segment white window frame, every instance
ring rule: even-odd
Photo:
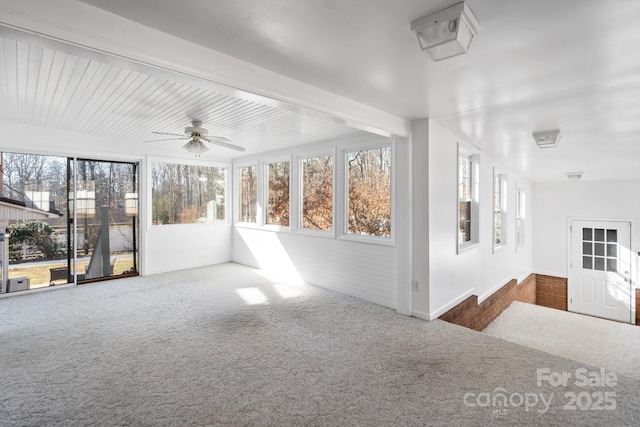
[[[455,237],[457,244],[457,254],[475,247],[479,247],[479,219],[480,169],[480,155],[462,147],[458,144],[456,171],[457,184],[455,189],[456,193],[456,233]],[[470,162],[470,175],[469,179],[470,185],[470,199],[471,205],[470,218],[471,240],[464,242],[460,242],[460,223],[461,219],[460,210],[460,202],[464,200],[461,199],[459,189],[461,177],[460,174],[460,163],[462,158],[468,158]]]
[[[516,195],[516,249],[525,246],[526,242],[526,193],[521,186],[517,186]]]
[[[396,189],[397,159],[396,141],[394,139],[390,141],[364,142],[356,144],[341,145],[339,148],[339,158],[342,165],[338,167],[339,173],[337,178],[341,185],[337,186],[340,194],[334,194],[334,200],[340,200],[339,213],[339,218],[334,217],[334,222],[337,226],[338,238],[342,240],[356,241],[391,246],[396,246],[397,225],[396,222]],[[347,154],[351,151],[380,149],[381,148],[391,148],[391,184],[390,188],[391,194],[391,237],[365,235],[360,235],[348,232],[348,167]]]
[[[232,163],[233,176],[233,210],[233,226],[240,228],[248,228],[268,231],[292,233],[317,237],[339,239],[386,246],[395,246],[397,233],[397,201],[396,177],[397,163],[397,140],[381,137],[374,139],[367,137],[338,142],[327,141],[311,146],[294,148],[293,150],[282,150],[262,156],[258,155],[244,158]],[[348,196],[347,152],[391,147],[391,237],[347,234],[348,224],[347,220]],[[330,155],[333,159],[333,231],[305,229],[300,226],[302,206],[301,159]],[[266,210],[266,202],[268,194],[267,164],[283,161],[290,161],[290,218],[289,227],[265,224]],[[239,222],[240,190],[239,169],[248,166],[257,166],[257,223]]]
[[[336,230],[338,224],[336,220],[337,210],[337,178],[338,162],[336,148],[332,147],[331,149],[318,151],[297,152],[295,156],[295,180],[292,178],[292,194],[296,194],[295,200],[296,206],[295,213],[296,215],[295,222],[291,222],[293,231],[298,234],[329,238],[335,238],[337,234]],[[303,210],[303,187],[302,178],[303,180],[302,161],[305,159],[320,157],[325,157],[331,155],[332,161],[332,230],[318,230],[306,228],[302,226]]]
[[[297,215],[293,215],[296,210],[293,203],[298,203],[298,200],[293,200],[292,196],[293,178],[293,169],[292,154],[273,156],[261,158],[259,162],[258,182],[259,196],[258,201],[262,200],[260,212],[261,212],[261,220],[258,225],[265,230],[283,232],[291,232],[293,221],[297,221]],[[269,192],[268,165],[276,163],[282,163],[289,162],[289,225],[285,226],[276,224],[267,224]]]
[[[508,220],[507,212],[508,200],[508,175],[499,171],[494,167],[493,176],[492,209],[492,218],[493,228],[492,239],[494,251],[499,248],[506,246],[508,241]],[[500,242],[496,242],[496,208],[499,208],[500,214]],[[496,206],[496,191],[497,193],[498,206]]]

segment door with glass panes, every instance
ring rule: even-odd
[[[576,312],[624,322],[631,322],[632,305],[631,242],[630,223],[621,221],[593,221],[573,220],[571,224],[571,251],[568,288],[569,298],[568,310]]]
[[[76,266],[75,273],[79,283],[138,274],[138,163],[108,161],[91,159],[69,159],[69,235],[75,236],[75,243],[69,251],[70,257],[75,251],[75,264],[70,260],[69,265]]]

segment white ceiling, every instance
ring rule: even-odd
[[[640,140],[640,2],[636,0],[467,0],[481,27],[469,54],[435,63],[420,51],[408,24],[413,20],[453,4],[456,0],[180,0],[83,0],[121,16],[404,118],[429,117],[535,181],[564,180],[564,172],[584,171],[584,179],[640,179]],[[531,132],[560,128],[562,137],[559,148],[541,151],[534,146]]]
[[[180,133],[194,120],[201,120],[211,136],[223,136],[248,150],[241,153],[217,146],[210,146],[210,151],[202,157],[230,158],[297,145],[301,145],[340,138],[355,138],[370,134],[350,127],[328,118],[306,113],[301,109],[197,79],[177,75],[47,39],[30,36],[4,28],[0,32],[0,121],[17,124],[107,138],[141,146],[136,151],[148,154],[169,154],[175,157],[194,157],[180,148],[186,141],[143,142],[171,137],[154,135],[152,131]],[[28,146],[29,137],[26,133],[23,143]]]

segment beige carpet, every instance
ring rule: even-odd
[[[0,300],[0,425],[5,426],[66,426],[71,425],[166,426],[198,425],[343,426],[506,425],[640,425],[640,381],[620,374],[614,387],[585,388],[570,382],[565,387],[537,381],[539,368],[559,373],[596,368],[439,321],[425,322],[361,300],[299,283],[291,283],[233,263],[154,276],[119,280]],[[608,409],[585,407],[567,410],[567,393],[598,393],[615,392],[613,409],[610,396]],[[508,399],[505,405],[499,398],[501,393]]]
[[[520,302],[515,302],[482,332],[489,335],[586,364],[603,367],[614,372],[640,380],[640,326],[627,324]]]

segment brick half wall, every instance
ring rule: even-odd
[[[514,301],[518,301],[552,308],[567,311],[568,293],[568,282],[566,278],[537,274],[531,274],[518,285],[514,278],[479,305],[477,295],[471,296],[442,315],[439,319],[475,330],[481,331],[487,326]],[[635,289],[636,298],[635,309],[636,325],[640,326],[640,289]]]
[[[439,319],[475,330],[481,331],[487,326],[514,301],[520,301],[535,304],[536,296],[536,278],[533,273],[518,285],[515,279],[511,280],[479,305],[478,302],[478,297],[473,295],[463,301],[441,316],[440,315]]]
[[[567,297],[568,293],[567,280],[566,278],[536,274],[536,304],[543,306],[557,309],[567,311]]]

